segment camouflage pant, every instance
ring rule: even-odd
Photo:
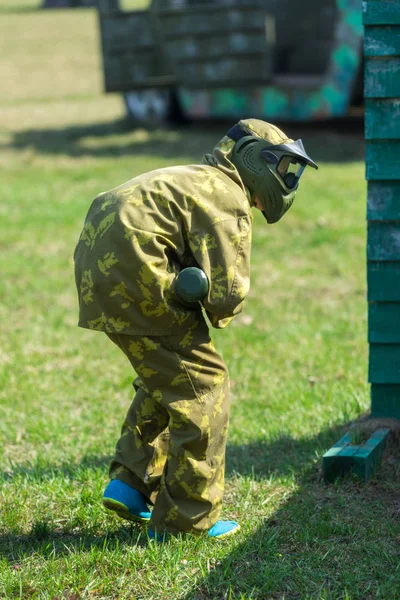
[[[139,490],[154,503],[150,527],[160,533],[167,530],[171,532],[184,531],[198,532],[209,529],[218,519],[222,503],[224,483],[225,449],[229,416],[229,380],[226,366],[216,351],[209,335],[205,321],[193,325],[186,334],[157,337],[134,336],[123,334],[106,334],[125,353],[139,377],[136,394],[127,414],[110,469],[110,477],[119,479]]]

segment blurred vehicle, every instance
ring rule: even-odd
[[[137,121],[156,120],[160,122],[182,118],[237,118],[247,115],[267,119],[294,120],[312,120],[346,116],[362,103],[363,92],[362,63],[362,0],[235,0],[152,0],[148,10],[122,11],[119,0],[98,0],[99,17],[106,92],[123,92],[128,114]]]

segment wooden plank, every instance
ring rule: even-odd
[[[366,98],[388,98],[400,96],[400,57],[368,57],[365,59],[364,82],[364,93]]]
[[[377,301],[400,302],[400,261],[398,262],[368,262],[367,267],[368,295],[368,301]]]
[[[368,186],[367,211],[367,220],[400,220],[400,181],[386,182],[388,181],[369,181]]]
[[[323,456],[323,468],[324,480],[327,482],[332,482],[339,476],[344,474],[344,460],[338,460],[338,458],[344,448],[350,446],[352,439],[352,434],[348,431],[344,436],[329,449]]]
[[[343,457],[353,457],[357,452],[360,448],[360,446],[358,445],[352,445],[352,444],[347,446],[341,450],[338,456]]]
[[[386,180],[391,181],[400,179],[400,140],[368,140],[366,143],[366,175],[368,180]]]
[[[363,7],[363,21],[365,25],[391,25],[400,24],[400,14],[398,0],[391,1],[377,0],[367,0],[362,3]]]
[[[217,36],[206,39],[199,37],[192,37],[184,44],[182,39],[176,38],[168,42],[168,54],[175,60],[189,60],[193,62],[205,62],[210,58],[212,59],[221,57],[226,60],[230,58],[234,55],[241,56],[246,54],[250,54],[264,58],[267,50],[265,38],[265,34],[253,34],[239,38],[230,32],[225,32]]]
[[[380,463],[385,445],[390,433],[390,428],[380,428],[359,448],[353,457],[353,471],[362,481],[366,481],[370,479],[376,471]]]
[[[400,344],[370,344],[369,369],[369,382],[375,384],[400,384]]]
[[[326,452],[324,456],[335,456],[339,454],[342,450],[352,442],[352,433],[348,432],[339,440]]]
[[[129,91],[133,89],[144,89],[156,87],[169,86],[174,82],[175,78],[163,60],[159,47],[155,42],[151,26],[151,17],[148,11],[101,13],[100,20],[104,73],[105,91],[110,92]]]
[[[395,99],[392,98],[388,99],[365,99],[365,135],[366,139],[400,139],[400,98]],[[400,29],[399,31],[399,40],[400,38]]]
[[[367,254],[368,260],[375,261],[395,261],[400,260],[400,221],[369,221],[368,224],[367,249]]]
[[[102,16],[100,23],[105,54],[116,49],[121,49],[135,47],[151,46],[154,45],[154,39],[150,24],[150,16],[145,10],[126,14],[122,13],[118,13],[107,16]]]
[[[364,52],[365,56],[400,56],[400,26],[372,26],[365,28],[364,43]]]
[[[327,482],[332,482],[338,477],[353,473],[359,477],[362,481],[367,481],[374,473],[379,465],[385,444],[390,432],[390,428],[380,428],[374,432],[364,444],[360,445],[353,445],[351,442],[354,435],[350,432],[329,450],[323,455],[323,468],[324,480]],[[347,441],[343,446],[343,440]]]
[[[247,30],[253,32],[263,31],[265,36],[265,23],[266,11],[259,8],[244,7],[239,11],[227,10],[226,5],[214,5],[210,10],[210,5],[206,7],[200,5],[190,7],[183,5],[181,10],[159,10],[160,23],[162,23],[162,31],[160,31],[165,39],[171,39],[181,38],[185,44],[185,38],[197,37],[199,35],[211,36],[220,34],[224,32],[242,32]]]
[[[368,307],[368,341],[371,343],[381,343],[385,344],[400,343],[400,302],[371,302]]]
[[[389,418],[400,419],[400,385],[376,384],[371,384],[371,418]]]

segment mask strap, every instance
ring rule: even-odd
[[[249,136],[252,134],[250,133],[245,131],[240,125],[236,124],[228,131],[226,135],[231,139],[236,142],[243,138],[244,137]]]

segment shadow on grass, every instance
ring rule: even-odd
[[[294,473],[301,479],[304,470],[308,473],[314,462],[316,450],[323,452],[341,434],[343,427],[332,429],[324,431],[314,438],[302,440],[296,440],[287,436],[282,436],[270,443],[260,441],[247,445],[229,445],[227,451],[227,461],[226,474],[228,478],[234,476],[240,477],[247,476],[260,480],[273,476],[280,477]],[[5,482],[20,478],[29,483],[40,484],[58,477],[74,481],[88,480],[87,472],[98,470],[104,470],[105,476],[110,462],[111,456],[86,455],[76,463],[69,461],[55,465],[43,459],[38,459],[33,463],[14,465],[11,472],[4,472],[1,477]],[[59,527],[55,533],[55,526],[38,521],[35,531],[29,536],[16,535],[15,539],[24,540],[24,545],[28,545],[30,539],[34,543],[36,537],[41,543],[45,537],[50,541],[59,537],[60,533]],[[79,531],[79,539],[86,536],[93,539],[93,533],[91,529]],[[0,544],[7,542],[7,537],[3,535],[0,539]],[[12,542],[12,533],[8,542]],[[71,535],[68,528],[66,535]],[[86,501],[86,493],[82,501]]]
[[[148,542],[146,530],[137,524],[125,522],[119,529],[111,532],[106,532],[102,529],[91,528],[85,529],[81,527],[78,531],[64,530],[60,527],[50,524],[46,521],[36,520],[33,524],[29,534],[0,534],[0,555],[7,560],[10,565],[17,564],[34,553],[46,559],[47,558],[67,555],[73,552],[90,552],[94,549],[104,552],[106,550],[117,550],[123,543],[132,547],[136,546],[143,547],[147,546]]]
[[[259,479],[268,478],[272,476],[280,477],[294,473],[299,476],[304,468],[308,469],[310,464],[316,458],[316,452],[322,453],[332,445],[332,440],[336,441],[336,437],[344,430],[345,425],[321,431],[317,436],[306,439],[295,439],[289,436],[282,435],[269,444],[259,441],[246,445],[235,446],[229,445],[227,451],[226,475],[253,476]]]
[[[233,121],[202,121],[179,127],[160,129],[149,129],[142,126],[135,130],[132,121],[121,119],[115,121],[78,126],[70,126],[61,128],[29,129],[14,133],[14,138],[8,147],[17,150],[30,148],[43,155],[68,155],[74,157],[111,157],[145,155],[163,157],[173,161],[175,157],[192,161],[199,161],[204,153],[210,151],[216,143],[232,125]],[[291,137],[303,139],[308,152],[316,161],[339,162],[348,162],[364,160],[364,136],[362,119],[346,125],[341,121],[334,121],[306,124],[302,125],[291,123],[280,125]]]
[[[139,525],[125,521],[121,521],[121,526],[118,530],[106,532],[103,526],[95,522],[82,524],[83,517],[68,519],[68,525],[60,525],[57,518],[34,516],[33,520],[30,532],[22,534],[15,530],[8,533],[0,534],[0,556],[4,557],[10,564],[15,564],[34,553],[46,558],[52,556],[65,555],[71,552],[87,552],[93,549],[104,550],[111,550],[116,549],[123,543],[133,546],[147,546],[147,537],[144,529]],[[3,472],[2,477],[5,482],[18,478],[34,485],[45,483],[58,477],[81,482],[83,477],[87,482],[87,472],[100,470],[104,472],[106,482],[107,472],[111,459],[111,455],[99,457],[94,455],[87,455],[77,463],[67,462],[55,465],[41,459],[33,463],[14,466],[11,472]],[[97,501],[90,492],[84,489],[80,497],[81,507],[85,511],[87,502],[92,503]]]
[[[110,534],[100,530],[96,532],[96,522],[87,528],[78,526],[76,533],[69,523],[65,528],[55,525],[51,520],[35,519],[30,534],[21,535],[17,532],[0,535],[0,553],[11,563],[16,563],[33,552],[45,557],[51,554],[64,554],[74,549],[78,551],[87,551],[91,548],[103,548],[104,544],[111,549],[120,543],[144,545],[148,542],[141,529],[133,524],[125,523],[117,532]],[[227,448],[227,476],[242,476],[251,475],[258,479],[268,478],[272,475],[281,476],[294,472],[300,473],[315,455],[316,450],[330,445],[330,441],[338,436],[338,429],[323,432],[315,438],[304,440],[297,440],[284,436],[268,444],[261,442],[240,446],[232,445]],[[104,469],[105,476],[111,456],[86,455],[77,464],[69,461],[56,465],[43,459],[27,464],[15,465],[10,473],[3,473],[3,481],[10,481],[21,476],[25,481],[37,484],[59,477],[80,481],[83,472],[86,481],[86,471]],[[81,500],[84,504],[86,495]],[[89,501],[94,502],[91,495]]]
[[[221,560],[212,559],[208,576],[193,581],[191,591],[178,596],[182,600],[270,599],[303,600],[311,598],[329,600],[345,599],[346,589],[351,600],[371,600],[375,598],[399,598],[393,590],[400,590],[400,453],[398,443],[388,443],[381,469],[373,479],[365,484],[350,477],[329,485],[323,483],[321,455],[349,428],[349,422],[322,431],[312,438],[300,439],[282,436],[268,443],[260,441],[247,445],[230,445],[227,450],[227,477],[250,478],[254,490],[250,498],[252,517],[247,520],[245,511],[241,515],[242,533],[230,543],[230,552]],[[77,528],[60,527],[50,522],[36,520],[27,536],[12,532],[0,535],[0,552],[12,566],[33,552],[44,557],[63,555],[72,551],[88,552],[92,550],[116,549],[122,544],[144,546],[148,543],[144,530],[134,525],[125,524],[115,531],[105,532],[104,527],[94,521],[89,528],[81,524]],[[15,473],[38,481],[61,473],[73,477],[77,469],[98,469],[108,465],[109,457],[86,456],[78,465],[34,465],[29,468],[21,466]],[[274,479],[279,488],[279,478],[283,479],[281,488],[286,486],[285,476],[294,482],[294,489],[286,494],[279,492],[280,502],[273,510],[269,509],[271,498],[265,496],[264,481]],[[214,557],[217,550],[210,548],[210,555]]]
[[[296,477],[296,491],[286,496],[274,512],[268,514],[268,499],[261,493],[256,500],[259,504],[258,524],[246,532],[246,539],[241,535],[233,549],[223,560],[213,565],[208,576],[197,582],[190,593],[180,596],[180,600],[273,599],[363,600],[400,598],[400,450],[397,437],[388,443],[380,469],[372,480],[364,484],[351,475],[332,484],[324,484],[322,470],[322,458],[316,459],[341,437],[348,428],[345,424],[323,432],[311,439],[299,440],[283,437],[270,445],[256,444],[231,448],[228,452],[228,470],[243,475],[252,475],[256,482],[272,476],[281,477],[291,473]]]

